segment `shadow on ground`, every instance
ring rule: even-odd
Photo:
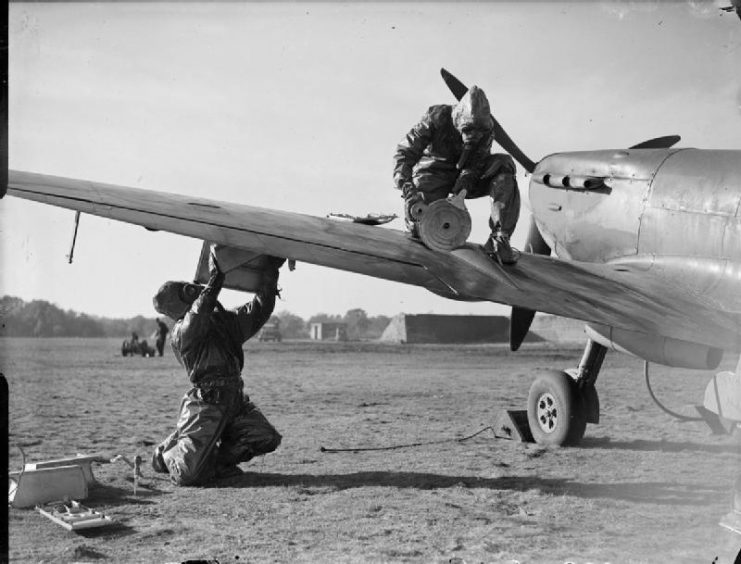
[[[158,500],[149,499],[150,497],[173,493],[170,491],[161,490],[152,485],[146,484],[140,484],[134,496],[133,487],[129,488],[123,488],[99,483],[91,488],[88,500],[97,504],[116,505],[128,504],[131,505],[148,505],[160,503]]]
[[[308,474],[247,473],[215,483],[210,487],[219,488],[298,487],[307,489],[310,495],[312,488],[335,490],[369,487],[411,488],[425,490],[459,487],[474,489],[509,490],[518,491],[538,490],[547,495],[567,495],[589,499],[610,499],[640,503],[648,503],[668,505],[703,506],[722,499],[728,492],[725,486],[708,486],[704,484],[680,485],[667,482],[581,483],[565,479],[526,477],[481,478],[473,476],[453,476],[425,473],[403,472],[357,472],[346,474],[314,475]]]
[[[700,452],[716,454],[729,453],[727,454],[741,453],[741,445],[730,438],[725,443],[717,444],[707,444],[685,441],[680,442],[672,441],[654,441],[639,439],[631,441],[614,441],[607,437],[594,438],[586,437],[581,441],[579,448],[587,449],[630,450],[644,452]]]

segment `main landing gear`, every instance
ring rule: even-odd
[[[598,374],[607,351],[606,347],[589,339],[578,368],[564,371],[548,371],[539,376],[533,383],[529,392],[527,410],[528,422],[534,441],[540,444],[558,446],[577,445],[585,435],[586,423],[599,423],[599,400],[595,385]]]

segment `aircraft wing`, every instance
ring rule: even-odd
[[[468,244],[451,252],[433,251],[398,230],[181,195],[18,171],[9,171],[8,194],[13,196],[186,236],[258,254],[267,254],[422,287],[450,299],[503,303],[613,327],[702,343],[729,350],[738,350],[741,342],[741,314],[713,301],[695,288],[681,286],[667,287],[666,277],[656,277],[640,265],[583,263],[524,253],[517,264],[503,267],[490,260],[477,245]]]

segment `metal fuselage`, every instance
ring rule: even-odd
[[[560,258],[593,263],[626,263],[654,273],[688,293],[702,293],[702,299],[715,308],[741,311],[741,151],[682,149],[628,149],[553,154],[540,161],[532,175],[529,194],[533,213],[542,236]]]

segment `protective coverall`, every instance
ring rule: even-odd
[[[513,159],[507,154],[492,154],[491,149],[494,138],[493,122],[485,93],[473,85],[457,105],[436,105],[429,108],[418,122],[398,145],[395,155],[394,178],[395,187],[401,191],[405,201],[405,216],[408,228],[415,235],[415,226],[410,214],[410,208],[419,200],[430,203],[466,189],[466,199],[478,198],[487,195],[491,197],[490,227],[493,232],[486,246],[490,251],[500,250],[504,262],[515,262],[508,241],[518,222],[520,207],[520,197],[515,176],[516,170]]]
[[[152,461],[153,468],[159,472],[169,472],[174,484],[186,486],[202,485],[213,479],[241,473],[236,465],[261,454],[272,452],[279,446],[282,437],[243,391],[241,372],[244,364],[243,343],[255,334],[269,318],[274,308],[277,286],[278,271],[276,267],[271,280],[265,282],[252,301],[232,311],[225,310],[216,300],[225,278],[213,258],[210,281],[198,294],[201,286],[169,281],[160,290],[154,300],[156,309],[165,315],[178,316],[178,298],[186,306],[173,327],[171,341],[175,355],[186,370],[192,386],[182,399],[176,430],[156,447]],[[198,295],[189,307],[188,303],[192,295]]]

